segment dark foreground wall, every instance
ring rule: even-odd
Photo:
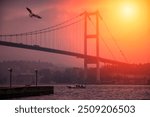
[[[20,97],[36,96],[42,95],[46,95],[53,94],[54,92],[54,87],[52,86],[36,86],[38,87],[34,86],[30,86],[32,87],[23,87],[7,88],[1,88],[0,91],[0,99],[8,99]]]

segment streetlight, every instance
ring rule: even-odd
[[[37,87],[37,83],[38,71],[39,70],[35,69],[35,73],[36,77],[35,75],[36,81],[36,85]]]
[[[12,86],[12,68],[8,68],[8,70],[10,73],[10,89]]]

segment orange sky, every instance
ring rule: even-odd
[[[109,27],[110,31],[115,38],[119,46],[126,56],[131,63],[143,63],[150,62],[150,56],[148,52],[150,49],[149,42],[150,44],[150,35],[149,37],[150,27],[149,21],[150,13],[150,4],[149,0],[84,0],[80,1],[71,1],[62,7],[67,8],[67,11],[72,13],[73,12],[80,12],[85,10],[89,11],[93,11],[97,9],[99,10],[104,20],[108,27]],[[121,60],[122,61],[124,60],[121,55],[119,51],[114,43],[111,38],[111,36],[108,32],[102,21],[100,21],[100,28],[102,37],[103,37],[110,48],[116,57],[117,60]],[[108,53],[107,50],[101,42],[100,47],[102,49],[100,54],[105,57],[111,58],[110,57]]]
[[[99,10],[104,20],[108,27],[109,27],[110,31],[115,38],[119,46],[126,56],[131,63],[140,63],[150,62],[150,57],[149,52],[150,48],[149,44],[150,42],[150,38],[149,34],[150,30],[150,26],[149,22],[150,12],[149,8],[150,6],[150,2],[147,0],[100,0],[87,0],[86,2],[84,1],[78,3],[74,1],[74,2],[70,3],[70,9],[74,4],[76,9],[75,10],[73,6],[73,10],[70,11],[74,11],[77,9],[82,10],[94,11],[95,9]],[[117,49],[111,38],[111,35],[107,32],[106,28],[103,23],[100,23],[100,28],[102,37],[103,37],[110,48],[118,60],[123,60],[121,55]],[[103,46],[103,44],[101,44],[101,55],[103,56],[110,57],[106,54],[108,54]],[[76,6],[81,6],[79,7]]]
[[[19,2],[16,0],[12,1],[15,3],[10,2],[9,0],[2,0],[1,8],[0,8],[2,16],[0,20],[0,33],[15,33],[19,31],[23,32],[44,28],[51,25],[56,24],[69,18],[82,12],[86,10],[90,12],[94,11],[98,9],[113,36],[114,36],[117,43],[128,59],[130,63],[145,63],[150,62],[150,57],[149,52],[150,48],[149,44],[150,42],[150,38],[149,34],[150,30],[150,26],[149,22],[150,18],[150,4],[149,0],[68,0],[58,0],[54,1],[48,0],[43,0],[43,4],[41,1],[37,0],[29,1],[31,0],[21,0],[24,2]],[[122,61],[124,60],[121,55],[119,51],[113,41],[111,36],[107,30],[105,25],[104,25],[103,21],[100,21],[100,33],[101,35],[116,57],[116,59]],[[31,21],[26,14],[22,8],[25,8],[26,6],[31,7],[37,12],[44,17],[41,21],[35,21],[31,23]],[[104,44],[100,40],[100,54],[102,57],[111,58],[110,54]],[[0,58],[3,59],[7,58],[11,56],[4,53],[2,53]],[[3,46],[2,50],[8,51],[9,49]],[[18,30],[14,30],[15,25],[18,25]],[[38,59],[44,59],[39,55],[37,54]],[[19,52],[17,52],[16,56],[19,56]],[[14,48],[13,52],[16,53],[16,51]],[[30,60],[35,59],[31,57]],[[4,4],[2,1],[6,1]],[[14,59],[16,57],[11,57]],[[21,59],[25,57],[20,57]],[[50,23],[53,22],[53,24]],[[23,56],[29,56],[28,55]],[[29,27],[30,24],[30,29]],[[37,23],[38,22],[38,26]]]

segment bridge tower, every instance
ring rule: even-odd
[[[88,72],[88,64],[91,64],[96,65],[96,77],[98,82],[100,82],[100,66],[98,58],[99,56],[99,12],[97,11],[95,12],[90,12],[92,13],[86,12],[85,11],[84,31],[84,54],[85,56],[88,55],[88,43],[87,43],[89,39],[90,39],[94,40],[95,38],[96,55],[97,59],[96,60],[92,60],[87,58],[84,59],[84,78],[87,79],[88,75],[87,76]],[[94,32],[96,33],[92,34],[89,34],[87,28],[88,30],[88,20],[90,20],[90,16],[92,16],[93,17],[95,21],[92,22],[95,22],[95,27],[94,25],[95,30]]]

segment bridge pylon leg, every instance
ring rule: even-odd
[[[88,77],[88,64],[92,64],[96,65],[96,77],[98,82],[100,82],[100,64],[98,59],[99,55],[99,13],[97,10],[96,12],[92,12],[92,13],[85,12],[85,17],[84,21],[85,19],[84,26],[84,54],[85,56],[88,55],[88,45],[87,43],[89,39],[95,40],[94,39],[96,40],[95,48],[96,46],[96,55],[94,55],[98,58],[94,60],[90,60],[87,58],[84,59],[84,79],[87,79]],[[94,21],[96,25],[95,27],[95,31],[92,31],[96,33],[92,34],[88,34],[88,20],[91,20],[90,16],[95,17],[95,21]]]

